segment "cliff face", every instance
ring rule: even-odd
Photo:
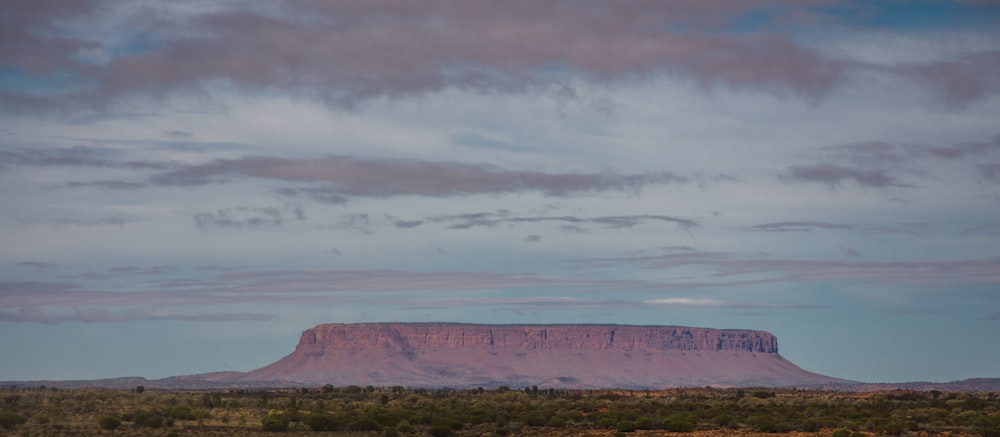
[[[382,323],[376,324],[324,324],[303,332],[297,349],[310,350],[337,350],[394,349],[398,350],[481,348],[524,351],[546,349],[585,351],[735,351],[769,353],[778,353],[777,340],[772,334],[763,331],[733,330],[661,326],[598,325],[491,325],[424,323],[416,324]]]
[[[835,383],[843,381],[804,371],[778,355],[777,339],[770,333],[750,330],[724,330],[668,326],[596,325],[495,325],[432,323],[371,323],[367,324],[326,324],[304,331],[294,352],[269,366],[247,373],[239,379],[246,381],[282,380],[310,384],[448,387],[482,387],[535,385],[580,388],[612,387],[629,388],[657,388],[681,386],[803,386]]]

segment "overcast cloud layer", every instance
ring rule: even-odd
[[[1000,4],[988,1],[504,1],[389,1],[163,2],[14,0],[0,17],[0,344],[0,380],[175,375],[261,367],[290,352],[301,330],[323,322],[436,321],[495,323],[625,323],[763,329],[777,334],[783,355],[810,371],[865,381],[947,380],[999,376],[1000,282],[1000,30]]]

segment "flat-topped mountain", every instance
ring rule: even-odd
[[[657,388],[687,386],[819,386],[849,382],[805,371],[779,356],[776,336],[763,331],[711,329],[671,326],[599,325],[499,325],[440,323],[368,323],[364,324],[326,324],[304,331],[294,352],[272,364],[236,377],[238,381],[289,381],[305,384],[359,385],[429,387],[554,386],[572,388]]]

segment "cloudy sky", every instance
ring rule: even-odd
[[[1000,66],[1000,5],[994,1],[699,0],[469,1],[12,1],[0,19],[0,380],[167,376],[261,367],[291,352],[302,330],[324,322],[435,321],[498,323],[622,323],[760,329],[776,333],[783,355],[808,370],[849,379],[886,382],[1000,377]]]

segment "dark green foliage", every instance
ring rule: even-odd
[[[191,407],[187,405],[178,405],[171,408],[169,416],[170,417],[177,420],[195,420],[196,418]]]
[[[98,421],[99,425],[103,429],[108,430],[112,430],[116,429],[121,425],[121,421],[117,417],[111,416],[101,416]]]
[[[452,432],[452,428],[449,426],[438,424],[432,426],[429,430],[429,434],[434,437],[447,437],[451,436]]]
[[[535,427],[546,426],[549,420],[549,418],[543,413],[539,412],[535,412],[529,414],[524,417],[523,421],[526,425]]]
[[[973,436],[1000,437],[1000,396],[988,393],[941,393],[936,400],[932,393],[899,390],[879,393],[857,393],[767,389],[746,389],[745,396],[737,400],[737,389],[692,388],[658,391],[584,390],[522,390],[439,390],[358,386],[326,392],[318,387],[307,390],[236,390],[220,392],[155,390],[138,397],[134,391],[106,391],[16,392],[0,396],[7,428],[19,427],[1,434],[24,435],[101,435],[100,416],[113,416],[121,422],[116,432],[139,435],[165,435],[167,431],[208,435],[244,435],[284,429],[373,436],[480,435],[612,434],[645,431],[649,434],[679,435],[696,429],[738,435],[761,435],[796,431],[813,436],[829,435],[836,428],[835,437],[875,437],[883,435]],[[267,398],[272,412],[259,407],[262,398]],[[175,420],[177,427],[159,432],[148,428],[170,428]],[[773,397],[758,397],[759,392],[776,393]],[[219,419],[188,423],[212,417]],[[12,414],[20,419],[11,423]]]
[[[355,431],[377,431],[383,429],[382,425],[373,419],[368,417],[353,421],[348,424],[348,428]]]
[[[159,428],[163,426],[163,417],[145,410],[139,410],[133,414],[133,423],[138,427]]]
[[[691,432],[694,428],[693,420],[685,415],[676,414],[678,415],[672,415],[665,420],[663,424],[664,429],[673,432]]]
[[[628,420],[618,421],[616,429],[621,432],[635,432],[638,428],[636,423]]]
[[[23,415],[17,413],[6,411],[2,411],[4,412],[0,412],[0,428],[6,429],[10,429],[25,423],[28,419]]]
[[[274,432],[287,431],[290,421],[289,416],[283,413],[270,413],[262,419],[262,429],[266,431]]]
[[[304,423],[314,431],[337,431],[339,424],[336,417],[327,413],[315,412],[309,414],[302,418],[302,422]]]
[[[550,427],[561,428],[565,427],[567,423],[567,419],[557,415],[553,415],[549,420],[547,424]]]

